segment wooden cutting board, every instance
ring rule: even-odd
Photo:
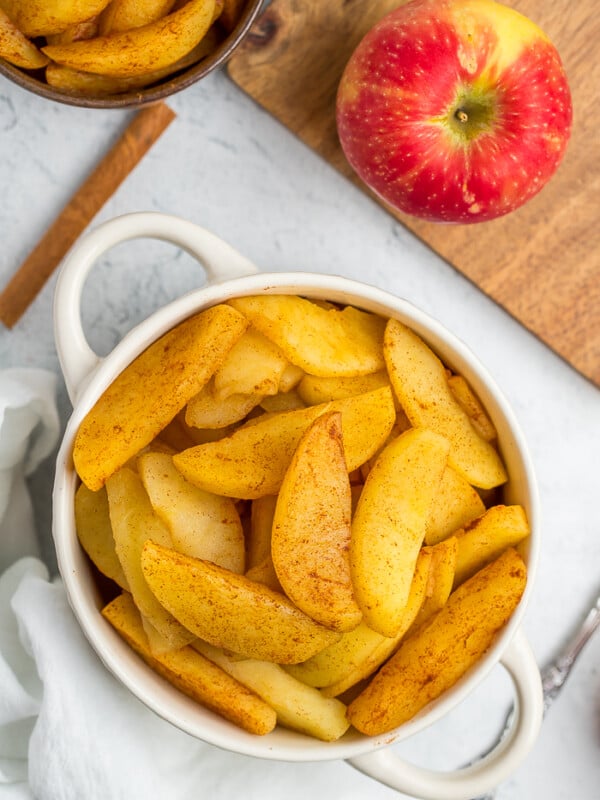
[[[505,0],[536,22],[556,44],[567,69],[574,102],[574,128],[567,154],[556,175],[540,194],[519,210],[492,222],[456,226],[427,223],[391,211],[401,222],[594,383],[600,387],[600,136],[600,59],[598,53],[600,18],[594,0],[551,0]],[[338,170],[366,190],[347,164],[338,142],[335,121],[335,95],[340,76],[352,50],[375,22],[398,4],[400,0],[273,0],[256,22],[251,33],[229,62],[228,71],[233,81]]]

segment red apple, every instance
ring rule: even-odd
[[[465,223],[488,220],[510,212],[534,196],[554,174],[564,154],[571,130],[572,106],[568,82],[557,50],[536,24],[514,10],[490,0],[412,0],[384,17],[364,38],[351,57],[340,82],[337,100],[337,125],[342,148],[353,169],[372,190],[394,208],[428,220]]]

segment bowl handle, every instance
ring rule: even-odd
[[[360,771],[394,789],[423,800],[469,800],[485,794],[507,779],[516,769],[532,747],[539,732],[543,714],[543,699],[540,673],[531,648],[519,629],[500,661],[513,680],[516,694],[515,710],[510,728],[500,742],[482,759],[471,765],[452,772],[436,772],[410,764],[399,758],[389,747],[349,759],[348,763]]]
[[[257,269],[250,261],[212,233],[188,221],[177,217],[154,212],[125,214],[104,223],[83,238],[75,245],[62,264],[57,282],[54,299],[54,329],[57,351],[69,396],[72,402],[101,359],[90,347],[83,331],[81,315],[81,295],[86,278],[93,265],[103,253],[117,244],[131,239],[144,237],[158,239],[172,243],[187,251],[201,263],[206,273],[208,285],[233,278],[256,273]]]

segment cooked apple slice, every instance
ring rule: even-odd
[[[105,487],[95,493],[88,489],[85,484],[81,484],[76,493],[74,506],[77,536],[83,548],[91,560],[100,571],[127,591],[129,586],[116,552],[110,518],[107,493]]]
[[[21,32],[26,36],[32,38],[49,35],[62,32],[71,26],[89,19],[100,13],[108,4],[109,0],[26,0],[2,0],[2,8]]]
[[[454,583],[455,588],[488,563],[498,557],[506,548],[516,546],[529,535],[530,529],[524,509],[519,505],[498,505],[490,508],[485,513],[463,529],[456,532],[457,543],[458,547]]]
[[[71,25],[60,33],[47,35],[46,37],[46,44],[62,44],[91,39],[98,35],[99,29],[99,15],[78,23]]]
[[[445,605],[453,588],[457,561],[458,545],[456,537],[452,536],[433,546],[424,548],[421,553],[430,552],[431,559],[424,599],[421,607],[408,633],[410,634],[426,622]]]
[[[280,349],[267,338],[250,326],[232,348],[224,362],[215,374],[214,381],[215,396],[222,400],[232,394],[274,395],[278,392],[281,378],[289,362]]]
[[[98,490],[109,476],[152,441],[177,413],[205,384],[222,361],[229,349],[244,331],[248,322],[227,305],[218,305],[184,321],[161,337],[135,359],[113,382],[104,392],[82,422],[75,438],[73,458],[76,469],[83,482],[92,490]]]
[[[102,614],[121,636],[144,660],[155,671],[181,691],[206,707],[253,734],[264,735],[274,729],[276,722],[276,712],[253,692],[200,653],[188,646],[172,652],[156,654],[150,650],[138,611],[130,595],[124,593],[111,602],[102,610]]]
[[[353,520],[350,556],[355,595],[368,626],[385,636],[394,637],[400,628],[432,504],[446,466],[450,444],[445,438],[425,429],[410,429],[385,447],[369,473],[360,497]]]
[[[143,88],[157,82],[174,73],[196,63],[214,51],[219,44],[220,40],[218,33],[212,27],[199,43],[188,53],[177,61],[159,70],[155,70],[139,75],[120,77],[95,74],[53,63],[48,64],[45,75],[47,83],[53,87],[72,94],[86,96],[92,95],[99,96],[118,94]]]
[[[174,648],[184,646],[196,637],[183,627],[159,602],[147,584],[142,571],[141,562],[142,549],[145,539],[152,539],[166,546],[171,546],[171,538],[168,530],[154,512],[138,475],[130,469],[124,467],[112,476],[107,483],[107,489],[110,517],[117,554],[135,603],[142,614]]]
[[[384,369],[382,343],[385,321],[380,317],[352,307],[327,309],[299,296],[263,295],[237,298],[228,301],[249,319],[253,326],[277,345],[291,362],[311,374],[325,377],[362,375]]]
[[[359,624],[362,614],[354,598],[349,559],[351,524],[351,490],[345,461],[340,412],[329,412],[318,417],[302,436],[282,483],[275,510],[271,541],[273,563],[279,580],[287,596],[310,617],[328,628],[341,631],[351,630]]]
[[[99,30],[101,36],[118,33],[147,25],[160,19],[168,14],[175,4],[175,0],[112,0],[101,16]]]
[[[452,468],[447,466],[442,476],[441,482],[428,519],[425,539],[426,545],[434,545],[443,540],[484,513],[486,509],[482,498],[475,488]]]
[[[298,385],[305,373],[301,368],[292,363],[288,363],[283,372],[279,384],[279,393],[285,393],[293,389]]]
[[[361,693],[348,707],[348,716],[353,725],[361,732],[371,736],[387,732],[409,720],[431,701],[455,684],[470,667],[477,662],[488,649],[499,631],[508,620],[519,603],[526,585],[526,566],[514,549],[509,549],[499,558],[483,569],[451,594],[445,606],[432,619],[406,640]]]
[[[324,741],[335,741],[343,735],[350,726],[346,716],[346,706],[338,700],[324,698],[320,692],[293,678],[279,665],[260,660],[231,658],[220,649],[200,640],[196,640],[193,647],[242,684],[252,690],[276,711],[278,722],[285,727],[305,733]]]
[[[248,657],[284,664],[301,662],[338,639],[339,635],[315,622],[293,605],[285,596],[209,562],[190,558],[150,540],[145,543],[141,561],[145,579],[159,601],[188,629],[209,643]]]
[[[156,452],[148,452],[138,458],[138,470],[154,510],[167,526],[170,532],[173,547],[183,554],[210,561],[234,572],[243,573],[245,564],[245,540],[238,512],[231,499],[209,493],[197,488],[184,479],[174,466],[170,455]]]
[[[307,405],[313,405],[368,392],[386,386],[391,385],[386,370],[353,377],[319,377],[312,375],[305,375],[298,385],[298,393]]]
[[[428,428],[446,437],[451,443],[449,464],[470,483],[477,487],[487,489],[503,484],[507,479],[507,474],[499,454],[491,444],[479,436],[466,413],[456,399],[449,386],[445,367],[437,356],[419,336],[397,320],[393,319],[387,323],[384,341],[384,353],[391,382],[397,397],[413,426],[417,428]]]
[[[238,498],[251,499],[277,493],[294,452],[303,433],[316,418],[327,411],[340,411],[342,415],[343,441],[348,470],[352,471],[374,454],[387,438],[395,419],[395,411],[390,389],[386,387],[369,393],[295,411],[270,414],[257,418],[235,431],[231,436],[186,450],[174,456],[175,467],[191,482],[207,491]]]
[[[189,400],[185,413],[185,423],[189,426],[204,429],[218,429],[227,427],[243,420],[262,400],[262,394],[230,394],[222,399],[216,396],[214,383],[212,379],[200,392]]]
[[[448,379],[448,384],[450,389],[457,401],[468,416],[473,426],[477,432],[484,440],[492,442],[497,439],[497,432],[483,405],[463,376],[458,375],[451,375]]]
[[[38,69],[48,64],[49,60],[14,24],[5,12],[0,7],[0,58],[4,59],[15,66],[26,69]]]
[[[184,56],[200,42],[212,24],[215,10],[215,0],[190,0],[182,8],[150,24],[131,30],[100,37],[87,41],[61,45],[48,45],[41,50],[54,62],[82,71],[120,77],[139,75],[161,69],[177,61]]]
[[[353,630],[344,634],[340,640],[301,664],[289,665],[286,669],[290,674],[311,686],[320,687],[324,696],[333,697],[341,694],[349,688],[370,675],[396,650],[400,642],[412,624],[424,600],[432,555],[430,551],[422,550],[418,558],[408,600],[398,632],[395,637],[386,637],[374,631],[363,622]]]

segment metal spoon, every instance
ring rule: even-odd
[[[566,681],[580,653],[596,629],[600,628],[600,596],[598,596],[589,612],[579,627],[555,659],[546,666],[541,672],[544,709],[544,715],[558,696]],[[507,715],[505,724],[496,742],[475,760],[485,757],[505,737],[510,727],[515,707],[511,707]],[[496,790],[473,800],[495,800]]]

